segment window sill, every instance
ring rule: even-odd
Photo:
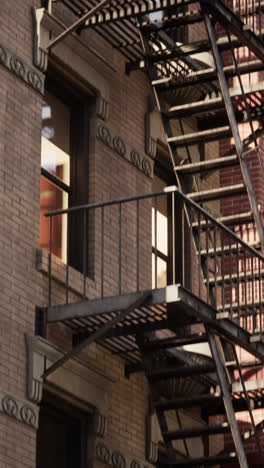
[[[66,264],[58,257],[52,254],[52,270],[51,274],[52,280],[61,285],[66,287],[68,283],[68,290],[73,293],[85,299],[92,299],[99,296],[96,290],[96,283],[90,278],[86,277],[84,282],[84,278],[81,272],[78,271],[72,267],[68,266],[68,282],[67,279],[67,269]],[[36,268],[38,272],[42,273],[48,277],[49,271],[49,252],[43,249],[36,249]],[[86,292],[87,290],[87,294],[84,294],[84,288]]]

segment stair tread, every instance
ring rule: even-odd
[[[211,112],[215,109],[220,109],[218,108],[224,107],[224,101],[222,96],[220,92],[215,96],[210,98],[209,96],[202,100],[194,102],[170,107],[165,111],[165,115],[167,115],[171,118],[179,118],[185,116],[190,116],[197,113],[201,112],[205,113]],[[243,90],[245,95],[253,94],[259,92],[264,92],[264,82],[260,82],[245,86],[244,86]],[[241,88],[230,88],[229,93],[231,98],[238,97],[243,95]]]
[[[235,253],[238,251],[244,251],[244,246],[240,244],[231,244],[230,246],[228,245],[224,245],[222,249],[222,247],[211,248],[207,250],[205,249],[201,250],[200,255],[203,256],[209,255],[211,256],[220,255],[223,253]],[[248,246],[255,249],[260,248],[260,243],[257,241],[249,243],[248,242]]]
[[[242,183],[240,184],[233,184],[235,185],[221,187],[205,190],[198,192],[192,192],[187,194],[187,196],[191,199],[195,201],[201,201],[212,200],[220,198],[227,197],[231,195],[239,195],[246,192],[246,188],[244,184]]]
[[[175,28],[175,25],[186,25],[195,23],[203,21],[203,17],[200,9],[192,9],[194,10],[189,10],[181,12],[166,18],[166,15],[163,19],[162,23],[156,22],[152,22],[151,20],[147,20],[144,24],[144,21],[141,26],[141,32],[146,33],[154,32],[160,29],[165,29],[163,28],[169,29],[170,25]]]
[[[151,341],[145,345],[144,350],[162,349],[167,348],[173,347],[184,346],[190,344],[198,343],[202,343],[207,341],[207,335],[203,334],[200,334],[196,335],[191,335],[186,337],[182,337],[172,336],[167,338],[157,339]]]
[[[239,282],[248,281],[252,278],[255,280],[257,279],[264,278],[264,270],[263,268],[261,269],[254,269],[253,271],[241,272],[239,274],[235,273],[222,275],[221,276],[217,276],[216,279],[217,284],[222,284],[223,280],[225,283],[229,283],[230,281],[234,282],[241,281]],[[204,279],[204,283],[210,282],[208,283],[211,284],[215,283],[215,278],[213,277],[208,279],[210,280]]]
[[[195,458],[190,458],[186,460],[182,460],[178,462],[171,462],[169,466],[172,467],[188,467],[195,466],[193,467],[202,466],[213,466],[218,463],[231,462],[236,462],[237,460],[237,454],[234,452],[230,452],[230,453],[217,456],[218,455],[214,456]]]
[[[235,225],[243,223],[253,222],[253,215],[251,211],[247,211],[249,212],[244,212],[235,214],[230,216],[226,216],[216,217],[216,221],[229,226]],[[207,224],[206,220],[201,220],[200,223],[197,221],[192,222],[192,227],[195,228],[205,229],[206,228],[212,228],[214,227],[213,223],[209,222]]]
[[[168,90],[169,88],[180,87],[192,86],[200,83],[204,81],[206,82],[210,80],[217,80],[217,73],[215,67],[210,67],[202,70],[194,71],[190,72],[186,78],[179,83],[179,79],[175,79],[174,75],[158,79],[152,81],[152,85],[162,90]],[[246,73],[257,71],[261,71],[264,67],[264,63],[260,60],[252,60],[252,61],[239,64],[238,68],[241,74]],[[224,67],[224,71],[227,77],[232,77],[237,73],[235,65],[228,65]]]
[[[204,364],[189,366],[178,366],[174,368],[171,367],[154,370],[147,375],[150,381],[167,380],[167,379],[184,377],[198,375],[208,373],[212,373],[215,371],[215,367],[213,363],[208,364]]]
[[[237,156],[238,155],[232,155],[230,156],[222,157],[209,160],[195,162],[187,164],[183,164],[179,166],[176,166],[175,171],[176,171],[182,174],[192,173],[206,171],[211,170],[215,170],[230,166],[237,165],[239,164],[239,160]]]
[[[163,433],[163,437],[168,441],[190,438],[200,437],[202,435],[208,434],[208,435],[212,434],[216,434],[225,433],[230,431],[230,425],[226,422],[219,424],[206,425],[190,428],[181,429],[169,431]]]
[[[211,403],[215,404],[216,401],[222,401],[221,393],[208,393],[210,394],[194,395],[188,395],[184,397],[178,397],[173,399],[161,400],[154,402],[154,407],[158,410],[164,411],[172,409],[185,408],[189,408],[198,406],[201,407],[204,405],[206,406]]]
[[[169,144],[173,144],[175,146],[183,146],[187,144],[195,144],[201,141],[209,141],[216,140],[221,137],[222,138],[226,138],[231,135],[230,125],[227,126],[219,127],[215,129],[206,130],[190,133],[183,135],[171,137],[168,137],[167,140]]]

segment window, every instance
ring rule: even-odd
[[[42,135],[41,168],[40,211],[40,248],[49,249],[49,240],[50,236],[49,219],[43,216],[44,212],[62,209],[88,202],[88,186],[89,120],[94,102],[93,97],[85,95],[67,83],[63,77],[53,70],[49,70],[46,82],[46,90],[42,110]],[[69,216],[63,215],[53,218],[51,244],[52,242],[52,253],[60,258],[65,262],[68,253],[68,258],[70,265],[82,271],[82,254],[83,234],[82,221],[78,215]]]
[[[39,422],[39,427],[37,435],[37,459],[36,468],[86,468],[87,464],[85,462],[87,455],[86,451],[88,435],[88,421],[87,414],[68,404],[56,397],[48,393],[44,393],[43,402],[40,409]]]
[[[68,208],[70,188],[70,123],[71,111],[69,106],[55,96],[48,92],[46,92],[42,110],[42,131],[41,154],[41,167],[42,167],[40,200],[41,204],[41,216],[40,221],[41,225],[40,232],[40,246],[44,248],[49,248],[49,220],[42,216],[45,211],[50,211]],[[62,216],[54,219],[52,245],[53,253],[66,261],[67,231],[65,224],[66,218]]]
[[[168,254],[168,209],[167,196],[163,196],[153,200],[152,215],[152,288],[161,288],[167,285]],[[152,189],[153,192],[159,192],[167,186],[166,182],[157,176],[155,176],[153,180]]]
[[[152,213],[152,288],[156,287],[160,288],[172,283],[173,272],[172,269],[173,264],[172,259],[172,214],[171,197],[165,196],[157,197],[157,202],[155,207],[155,200],[153,200]],[[162,190],[166,187],[175,184],[175,177],[171,169],[171,163],[166,149],[165,149],[159,144],[157,156],[155,163],[155,175],[152,184],[152,192],[158,192]],[[156,217],[156,230],[155,227],[155,215]]]

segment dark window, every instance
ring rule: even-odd
[[[88,166],[89,144],[89,127],[90,117],[93,112],[94,98],[83,94],[69,84],[54,71],[49,71],[46,81],[46,88],[42,111],[42,147],[40,209],[40,248],[49,249],[49,240],[50,236],[49,225],[49,220],[43,216],[44,212],[67,208],[88,202]],[[83,271],[83,260],[82,255],[84,240],[83,224],[80,216],[74,215],[70,216],[62,215],[53,219],[52,234],[52,253],[66,262],[68,252],[68,260],[71,266]]]
[[[86,414],[57,398],[46,394],[40,409],[39,429],[37,435],[37,459],[36,468],[86,468],[85,460],[87,459],[86,447],[87,445],[88,427]]]

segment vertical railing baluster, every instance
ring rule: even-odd
[[[222,300],[222,310],[224,313],[225,309],[225,250],[224,237],[224,233],[225,232],[221,231],[221,274],[222,288],[221,292]]]
[[[258,27],[259,31],[258,32],[259,36],[261,36],[261,29],[262,17],[261,4],[261,0],[258,0]]]
[[[175,203],[175,192],[172,192],[172,258],[172,280],[174,285],[176,282],[176,252],[175,245],[176,239],[175,220],[175,212],[176,208]]]
[[[87,218],[88,214],[87,210],[83,210],[83,296],[85,299],[86,295],[86,286],[87,266],[87,243],[88,245],[87,238]]]
[[[49,244],[49,254],[48,265],[49,277],[48,296],[48,303],[50,307],[51,305],[52,285],[52,232],[53,222],[53,218],[54,217],[50,216],[50,221]]]
[[[217,271],[218,267],[217,254],[217,240],[216,231],[216,227],[214,227],[213,234],[213,241],[214,259],[214,273],[215,291],[215,307],[217,310],[217,303],[218,305],[217,296],[218,291],[217,282]]]
[[[261,290],[260,293],[260,330],[261,336],[263,333],[263,279],[262,281],[263,277],[264,267],[263,261],[261,261],[261,265],[260,278],[261,278],[260,285]]]
[[[139,265],[139,258],[140,260],[139,251],[140,245],[139,238],[140,240],[139,233],[139,228],[140,230],[139,221],[139,200],[137,200],[136,205],[136,276],[137,274],[136,285],[137,291],[139,291],[139,274],[140,270]]]
[[[193,211],[192,206],[190,206],[189,215],[189,224],[190,222],[189,231],[189,236],[188,242],[190,250],[189,255],[189,266],[188,266],[190,274],[190,291],[193,292],[193,272],[192,263],[193,265],[192,259],[193,255],[192,246],[193,246],[192,241],[192,235],[193,217]]]
[[[122,205],[123,204],[119,203],[119,275],[118,282],[119,286],[118,290],[120,295],[122,291]]]
[[[198,249],[198,286],[199,298],[201,298],[201,287],[202,269],[201,248],[201,214],[199,210],[198,213],[198,218],[197,222],[198,226]]]
[[[252,254],[251,257],[251,299],[252,315],[252,319],[253,333],[257,332],[256,331],[256,313],[255,306],[254,289],[255,284],[254,277],[254,273],[255,275],[254,268],[254,258]]]
[[[155,289],[157,289],[157,196],[155,196],[154,201],[154,232],[155,240],[154,244],[155,254],[155,268],[154,266],[155,272]]]
[[[185,269],[185,202],[182,203],[181,212],[181,218],[182,240],[182,266],[181,264],[182,272],[182,276],[183,284],[184,288],[186,286]],[[187,207],[186,208],[187,210]]]
[[[67,228],[66,235],[66,304],[68,304],[69,300],[69,253],[70,249],[69,242],[70,242],[69,235],[69,218],[70,214],[68,213],[65,215],[67,216],[67,220],[66,224]],[[64,216],[63,214],[62,216]]]
[[[258,290],[259,288],[258,295],[258,312],[259,318],[258,316],[259,324],[259,328],[261,335],[262,333],[262,316],[261,318],[262,312],[262,296],[261,287],[262,289],[261,280],[261,261],[259,257],[258,260],[258,274],[259,278],[258,283]]]
[[[206,227],[205,225],[206,233],[206,283],[207,297],[207,301],[209,304],[210,297],[209,288],[210,290],[209,279],[209,243],[208,224],[208,219],[206,216]]]
[[[230,298],[230,309],[231,321],[233,318],[233,293],[232,288],[233,290],[233,270],[232,247],[232,240],[229,236],[228,251],[229,249],[229,274],[230,292],[229,294]]]
[[[239,249],[239,244],[237,239],[236,246],[236,265],[237,283],[237,304],[238,318],[238,322],[241,327],[240,319],[241,317],[240,302],[240,273],[239,260],[240,256]]]
[[[244,252],[244,289],[245,299],[244,297],[245,305],[245,318],[244,322],[247,323],[248,305],[248,300],[247,293],[248,295],[247,282],[247,257],[245,249]]]
[[[252,28],[254,33],[255,31],[255,0],[251,0],[252,2],[252,6],[251,4],[252,10]]]
[[[101,209],[101,298],[105,297],[104,296],[104,206],[102,206]]]

